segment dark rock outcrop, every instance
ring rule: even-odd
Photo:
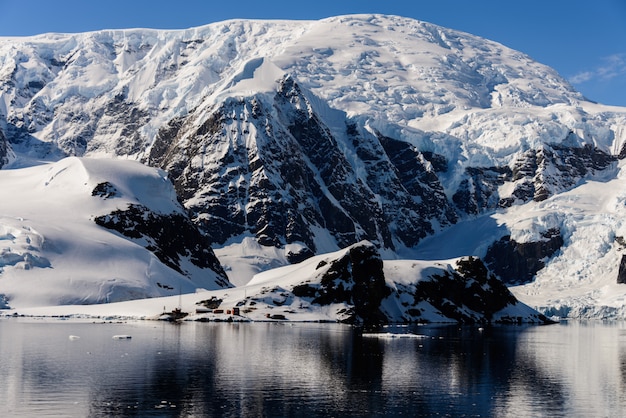
[[[140,205],[131,205],[125,210],[118,210],[106,215],[96,217],[94,221],[99,225],[118,232],[124,236],[139,241],[163,263],[174,270],[182,274],[186,274],[181,262],[181,258],[186,258],[194,265],[200,268],[212,270],[216,274],[218,286],[230,288],[231,284],[211,248],[208,239],[198,231],[197,227],[190,221],[188,217],[180,213],[162,214],[154,213],[144,206]]]
[[[416,285],[414,305],[417,305],[424,300],[437,309],[445,316],[461,323],[474,323],[491,322],[493,315],[507,306],[516,304],[517,300],[497,277],[489,272],[483,262],[479,258],[470,257],[466,259],[462,259],[457,262],[456,271],[445,271],[441,274],[432,275],[430,280],[419,281]]]
[[[420,239],[434,232],[433,223],[443,226],[448,226],[457,222],[457,214],[447,197],[436,173],[447,170],[447,162],[445,157],[432,153],[422,153],[409,143],[378,134],[378,138],[383,148],[368,159],[376,163],[371,165],[371,173],[394,173],[396,181],[385,184],[378,178],[377,182],[383,186],[375,189],[376,194],[384,197],[386,203],[384,207],[388,222],[395,235],[399,236],[403,243],[409,246],[415,246]]]
[[[525,151],[513,164],[513,168],[506,167],[469,167],[465,170],[466,176],[460,183],[452,199],[458,209],[463,213],[474,215],[498,208],[531,201],[542,201],[555,194],[573,187],[586,176],[608,168],[618,158],[590,145],[586,145],[582,147],[568,146],[561,144],[545,144],[542,148]],[[508,182],[514,183],[514,189],[510,196],[502,197],[498,194],[498,187]]]
[[[321,273],[304,280],[289,291],[281,288],[272,289],[275,305],[277,299],[294,305],[294,296],[307,302],[297,302],[299,306],[310,304],[325,306],[335,304],[346,306],[336,311],[337,321],[374,326],[392,322],[413,323],[435,321],[464,323],[519,322],[548,323],[548,318],[525,306],[514,311],[520,314],[507,314],[505,310],[519,303],[503,282],[490,272],[481,260],[473,257],[459,260],[455,266],[433,266],[433,271],[429,276],[423,277],[420,268],[413,281],[404,277],[398,283],[385,277],[382,259],[371,243],[360,243],[351,247],[337,259],[320,261],[315,270]],[[410,275],[412,270],[404,265],[404,274]]]
[[[589,144],[579,147],[565,145],[568,140],[575,141],[568,137],[563,144],[546,144],[541,148],[526,151],[515,163],[512,170],[512,180],[515,184],[515,188],[511,196],[501,200],[500,207],[508,207],[517,203],[525,203],[531,201],[542,201],[555,194],[575,186],[581,179],[590,174],[606,169],[617,160],[616,156],[607,153]]]
[[[141,128],[149,121],[149,114],[127,98],[126,89],[117,94],[106,104],[98,121],[98,125],[94,127],[94,132],[115,132],[119,137],[115,147],[115,155],[137,155],[143,153],[147,146],[145,138],[139,133]]]
[[[313,195],[313,199],[319,199],[321,212],[324,222],[336,235],[341,248],[365,239],[379,243],[386,248],[394,248],[383,210],[377,202],[371,187],[356,175],[354,167],[350,164],[337,139],[315,112],[313,105],[292,77],[286,76],[281,82],[275,98],[274,107],[278,113],[279,118],[297,144],[296,149],[300,150],[311,173],[319,175],[318,186],[318,194]]]
[[[0,169],[9,162],[9,156],[10,148],[9,144],[4,135],[2,129],[0,129]]]
[[[115,186],[106,180],[105,182],[99,183],[92,191],[92,196],[98,196],[104,199],[108,199],[109,198],[118,196],[118,192]]]
[[[523,284],[532,281],[536,273],[545,266],[545,259],[552,256],[560,249],[564,242],[558,229],[554,228],[546,231],[542,234],[542,240],[536,242],[518,243],[509,236],[503,237],[490,246],[485,257],[485,261],[491,270],[504,282],[511,285]]]
[[[466,176],[460,183],[452,199],[458,209],[463,213],[475,215],[501,207],[509,207],[515,204],[533,201],[542,201],[555,194],[573,187],[584,177],[607,168],[616,161],[616,157],[590,145],[579,147],[556,144],[545,144],[541,148],[528,150],[517,159],[512,168],[506,167],[469,167],[465,169]],[[501,197],[498,192],[498,188],[508,182],[514,182],[514,189],[510,196]]]
[[[305,284],[296,286],[291,290],[295,296],[312,298],[312,303],[320,305],[327,305],[335,303],[344,303],[353,307],[343,321],[350,323],[361,323],[368,326],[384,324],[389,321],[380,309],[381,301],[391,294],[391,290],[386,286],[383,270],[383,262],[375,247],[370,244],[352,246],[343,257],[331,261],[328,268],[321,277],[319,285]],[[326,263],[322,263],[318,268],[325,267]]]
[[[467,175],[465,179],[463,179],[452,198],[458,209],[467,214],[474,215],[481,213],[487,210],[492,210],[498,207],[499,200],[498,187],[511,180],[511,170],[507,167],[469,167],[465,170]]]
[[[304,244],[304,251],[292,257],[294,262],[316,253],[315,229],[326,229],[340,247],[346,247],[365,239],[383,248],[395,249],[394,240],[410,247],[439,227],[456,223],[456,213],[448,201],[435,171],[447,169],[445,158],[432,153],[423,154],[407,143],[382,136],[377,137],[353,123],[341,112],[325,107],[322,113],[333,113],[335,119],[345,118],[345,132],[332,131],[318,114],[320,104],[311,102],[311,93],[302,90],[292,77],[285,75],[273,97],[229,98],[222,103],[171,121],[160,129],[145,162],[168,171],[178,194],[196,222],[214,243],[221,244],[231,237],[247,232],[253,233],[261,245],[278,246],[296,242]],[[355,155],[346,155],[346,146],[353,147]],[[365,168],[367,176],[359,174]],[[350,144],[342,143],[346,137]]]

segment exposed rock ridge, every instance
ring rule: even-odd
[[[276,289],[280,293],[281,307],[290,300],[293,305],[307,303],[335,308],[338,321],[373,326],[394,322],[406,323],[431,321],[434,314],[441,322],[475,323],[503,322],[508,323],[526,322],[549,323],[549,319],[535,311],[529,310],[523,315],[502,315],[503,310],[517,306],[519,302],[499,279],[487,269],[483,262],[473,257],[459,260],[454,267],[442,268],[426,277],[403,278],[401,284],[385,276],[384,263],[375,247],[371,243],[363,242],[352,246],[337,258],[319,262],[313,276],[291,288],[292,298],[284,288]]]
[[[545,266],[545,260],[553,255],[560,249],[564,242],[560,232],[557,228],[552,228],[542,233],[542,239],[536,242],[532,242],[518,243],[509,236],[506,236],[495,242],[490,246],[485,257],[485,261],[489,268],[507,284],[512,285],[517,285],[527,283],[533,280],[536,273]]]
[[[162,263],[182,274],[187,274],[182,258],[188,259],[190,263],[202,269],[211,269],[218,277],[217,284],[222,287],[228,287],[232,286],[219,262],[212,251],[209,241],[201,234],[190,220],[182,214],[169,214],[165,215],[152,212],[146,207],[141,205],[130,205],[126,210],[118,210],[106,215],[95,217],[94,221],[99,225],[116,231],[127,237],[142,243],[145,248],[155,254]]]

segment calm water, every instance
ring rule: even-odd
[[[346,326],[330,324],[274,324],[185,323],[181,325],[149,322],[111,323],[100,324],[54,320],[1,319],[0,328],[0,415],[8,417],[34,416],[101,417],[119,416],[206,417],[253,417],[432,416],[537,417],[544,416],[617,417],[626,415],[626,324],[573,323],[539,327],[495,327],[481,331],[474,327],[438,326],[387,329],[383,332],[411,332],[423,338],[372,338]],[[111,337],[124,333],[133,339],[119,340]]]

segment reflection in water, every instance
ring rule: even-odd
[[[623,394],[626,387],[617,370],[626,340],[625,324],[621,322],[596,323],[592,322],[574,322],[565,326],[558,326],[531,328],[521,335],[518,341],[518,353],[516,357],[516,367],[510,377],[510,392],[499,399],[496,411],[502,416],[530,417],[537,416],[595,416],[612,417],[623,416],[626,409],[626,399]]]
[[[7,416],[180,416],[189,417],[254,416],[464,416],[618,416],[626,405],[624,390],[626,378],[625,325],[577,324],[537,327],[497,327],[480,330],[476,327],[430,326],[382,330],[418,334],[422,338],[378,338],[361,335],[360,331],[343,325],[270,323],[242,324],[186,323],[179,325],[145,322],[121,324],[97,324],[62,321],[9,320],[0,320],[0,401]],[[131,334],[132,340],[113,340],[114,334]],[[82,337],[71,341],[70,334]]]

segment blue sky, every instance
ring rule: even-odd
[[[381,13],[405,16],[464,31],[496,41],[527,54],[536,60],[554,68],[589,99],[607,104],[626,106],[626,0],[378,0],[313,0],[307,1],[239,0],[235,1],[205,0],[117,0],[95,1],[73,0],[0,0],[0,36],[20,36],[51,32],[78,32],[107,29],[147,27],[161,29],[181,29],[233,18],[276,19],[318,19],[335,15],[355,13]]]

